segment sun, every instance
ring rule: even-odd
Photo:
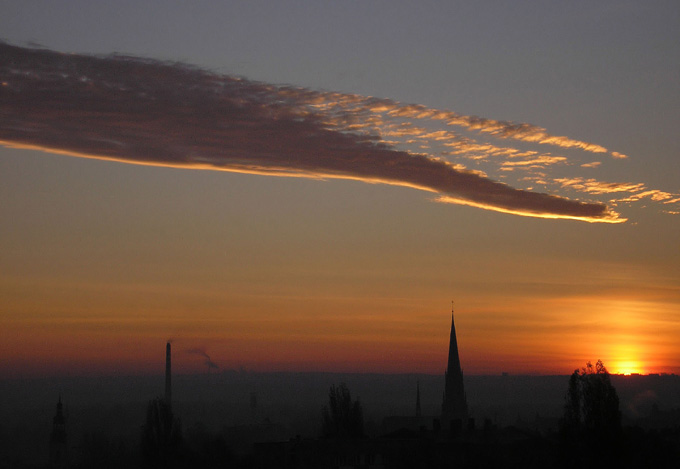
[[[640,362],[631,360],[626,361],[614,362],[611,372],[615,374],[629,375],[634,374],[643,374],[644,370]]]
[[[636,374],[642,374],[646,373],[644,361],[642,360],[643,350],[637,345],[629,342],[624,344],[620,343],[613,347],[611,360],[609,368],[610,373],[627,375]]]

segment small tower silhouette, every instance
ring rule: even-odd
[[[468,411],[463,381],[463,375],[459,358],[452,303],[452,309],[450,339],[448,361],[447,369],[445,375],[445,385],[442,408],[442,427],[454,431],[462,429],[464,423],[467,423],[468,415]]]
[[[172,410],[171,401],[172,397],[171,390],[171,344],[168,340],[166,348],[165,398],[158,397],[148,402],[147,406],[146,423],[142,425],[141,446],[144,467],[168,467],[177,456],[177,452],[182,442],[182,432],[180,419],[175,417]]]
[[[168,406],[171,406],[171,397],[172,399],[171,392],[171,343],[168,341],[166,345],[166,359],[165,382],[165,401]]]
[[[420,396],[419,379],[417,382],[417,387],[416,406],[416,418],[420,418],[421,416],[421,403]]]
[[[56,414],[53,419],[53,428],[51,433],[49,451],[49,467],[56,468],[67,467],[67,437],[64,413],[63,412],[63,407],[60,394],[56,409]]]
[[[252,421],[256,421],[257,417],[258,403],[258,393],[254,391],[250,393],[250,403],[251,417]]]

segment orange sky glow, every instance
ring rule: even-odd
[[[566,374],[600,358],[611,373],[680,373],[680,212],[677,56],[677,6],[594,2],[581,9],[563,1],[528,7],[504,1],[482,9],[474,2],[442,2],[434,9],[367,1],[351,4],[213,2],[200,8],[172,1],[160,16],[151,1],[112,6],[107,2],[45,2],[38,10],[28,2],[6,2],[0,24],[0,296],[0,377],[162,373],[165,342],[172,338],[176,373],[214,373],[226,370],[442,374],[446,366],[452,299],[464,374]]]
[[[310,293],[297,296],[265,296],[226,287],[224,291],[204,289],[168,289],[125,285],[110,290],[91,285],[57,284],[52,288],[44,287],[39,295],[25,288],[10,306],[25,313],[21,317],[3,318],[3,338],[0,352],[11,359],[4,362],[0,373],[9,375],[154,373],[161,371],[163,345],[168,338],[173,340],[177,373],[202,373],[208,371],[200,357],[184,352],[197,348],[204,350],[221,369],[245,369],[257,371],[332,371],[410,373],[441,373],[445,367],[450,316],[446,302],[419,302],[388,298],[334,297]],[[457,301],[456,321],[463,372],[470,374],[566,374],[590,361],[601,359],[612,373],[669,373],[678,371],[674,363],[680,329],[672,320],[677,303],[648,299],[622,299],[622,295],[528,298],[511,295],[500,304],[498,298],[480,298],[462,293]],[[22,291],[16,282],[12,291]],[[51,304],[49,310],[42,307],[44,302]]]

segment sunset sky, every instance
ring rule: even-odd
[[[677,1],[463,2],[346,1],[342,2],[0,1],[0,377],[145,373],[162,373],[165,341],[173,339],[175,371],[205,373],[211,368],[253,370],[442,373],[446,365],[452,299],[464,373],[566,374],[598,358],[614,373],[680,373],[680,5]]]

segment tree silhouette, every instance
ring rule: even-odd
[[[143,462],[146,467],[170,467],[177,462],[179,447],[182,441],[181,426],[179,419],[175,418],[170,405],[163,399],[157,398],[150,401],[147,407],[146,423],[142,426],[141,445]]]
[[[598,360],[594,366],[589,362],[580,370],[576,370],[570,377],[562,424],[565,429],[583,431],[594,437],[606,435],[619,431],[621,427],[621,416],[619,408],[619,399],[615,388],[611,383],[609,374],[602,361]]]
[[[338,386],[332,385],[329,391],[329,400],[328,405],[323,408],[323,425],[322,432],[325,437],[332,438],[359,438],[363,436],[363,412],[359,400],[352,401],[350,392],[345,384],[343,382]]]

